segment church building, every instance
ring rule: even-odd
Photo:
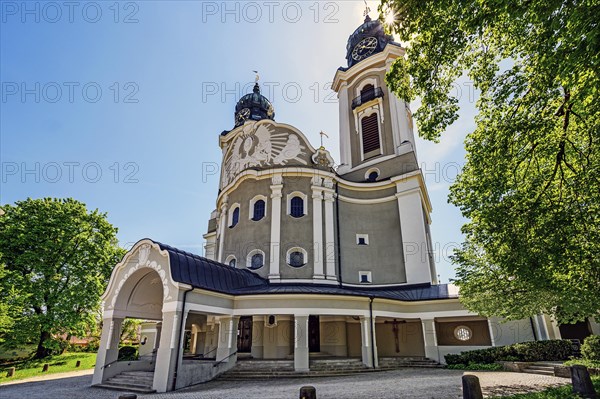
[[[106,385],[126,373],[146,372],[148,389],[164,392],[207,381],[239,365],[268,360],[290,366],[293,373],[308,373],[321,359],[353,362],[368,370],[409,361],[443,363],[445,354],[539,339],[561,338],[561,329],[546,316],[505,323],[471,313],[460,304],[455,286],[438,283],[430,230],[432,208],[418,160],[410,106],[387,88],[384,77],[395,59],[404,55],[404,49],[385,33],[381,23],[368,17],[347,39],[347,65],[336,70],[332,88],[338,94],[340,159],[335,163],[327,148],[313,146],[299,128],[277,121],[274,108],[256,82],[253,91],[238,100],[230,130],[215,135],[222,152],[220,185],[204,239],[206,243],[204,258],[147,238],[138,242],[115,268],[103,299],[103,327],[93,384]],[[117,362],[120,328],[125,318],[144,319],[139,361]],[[598,333],[598,324],[589,325]]]

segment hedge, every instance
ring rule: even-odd
[[[118,360],[121,361],[133,361],[138,359],[138,350],[136,347],[130,346],[124,346],[119,349],[118,354]]]
[[[540,361],[563,360],[568,359],[572,352],[572,343],[568,340],[549,340],[545,341],[536,341],[520,343],[506,346],[496,347],[463,352],[460,354],[451,354],[445,355],[445,360],[448,365],[462,364],[466,365],[471,364],[490,364],[499,361],[523,361],[527,362]]]
[[[595,361],[600,361],[600,336],[596,335],[592,335],[585,338],[584,342],[581,347],[581,353],[584,359]]]

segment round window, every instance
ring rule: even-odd
[[[455,327],[454,334],[455,338],[461,341],[467,341],[471,339],[472,337],[472,331],[469,327],[460,325],[462,326]]]

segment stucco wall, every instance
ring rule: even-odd
[[[398,336],[399,352],[396,352],[396,341],[393,329],[392,319],[377,321],[376,326],[376,340],[379,357],[414,356],[425,356],[424,345],[422,330],[422,326],[420,321],[408,321],[397,324]]]
[[[402,283],[407,282],[402,250],[402,235],[400,226],[398,205],[397,201],[375,204],[356,204],[339,201],[340,215],[340,229],[342,273],[343,281],[349,283],[359,283],[359,271],[372,271],[372,284],[381,284]],[[357,245],[356,234],[369,234],[369,245]]]
[[[492,344],[487,320],[466,320],[446,321],[436,320],[435,329],[436,327],[437,341],[439,346],[488,346]],[[462,341],[455,337],[455,329],[460,326],[467,326],[472,332],[472,337],[467,341]]]

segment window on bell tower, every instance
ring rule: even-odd
[[[379,127],[378,114],[375,112],[367,116],[361,118],[361,133],[363,158],[365,159],[380,154],[380,140]]]

